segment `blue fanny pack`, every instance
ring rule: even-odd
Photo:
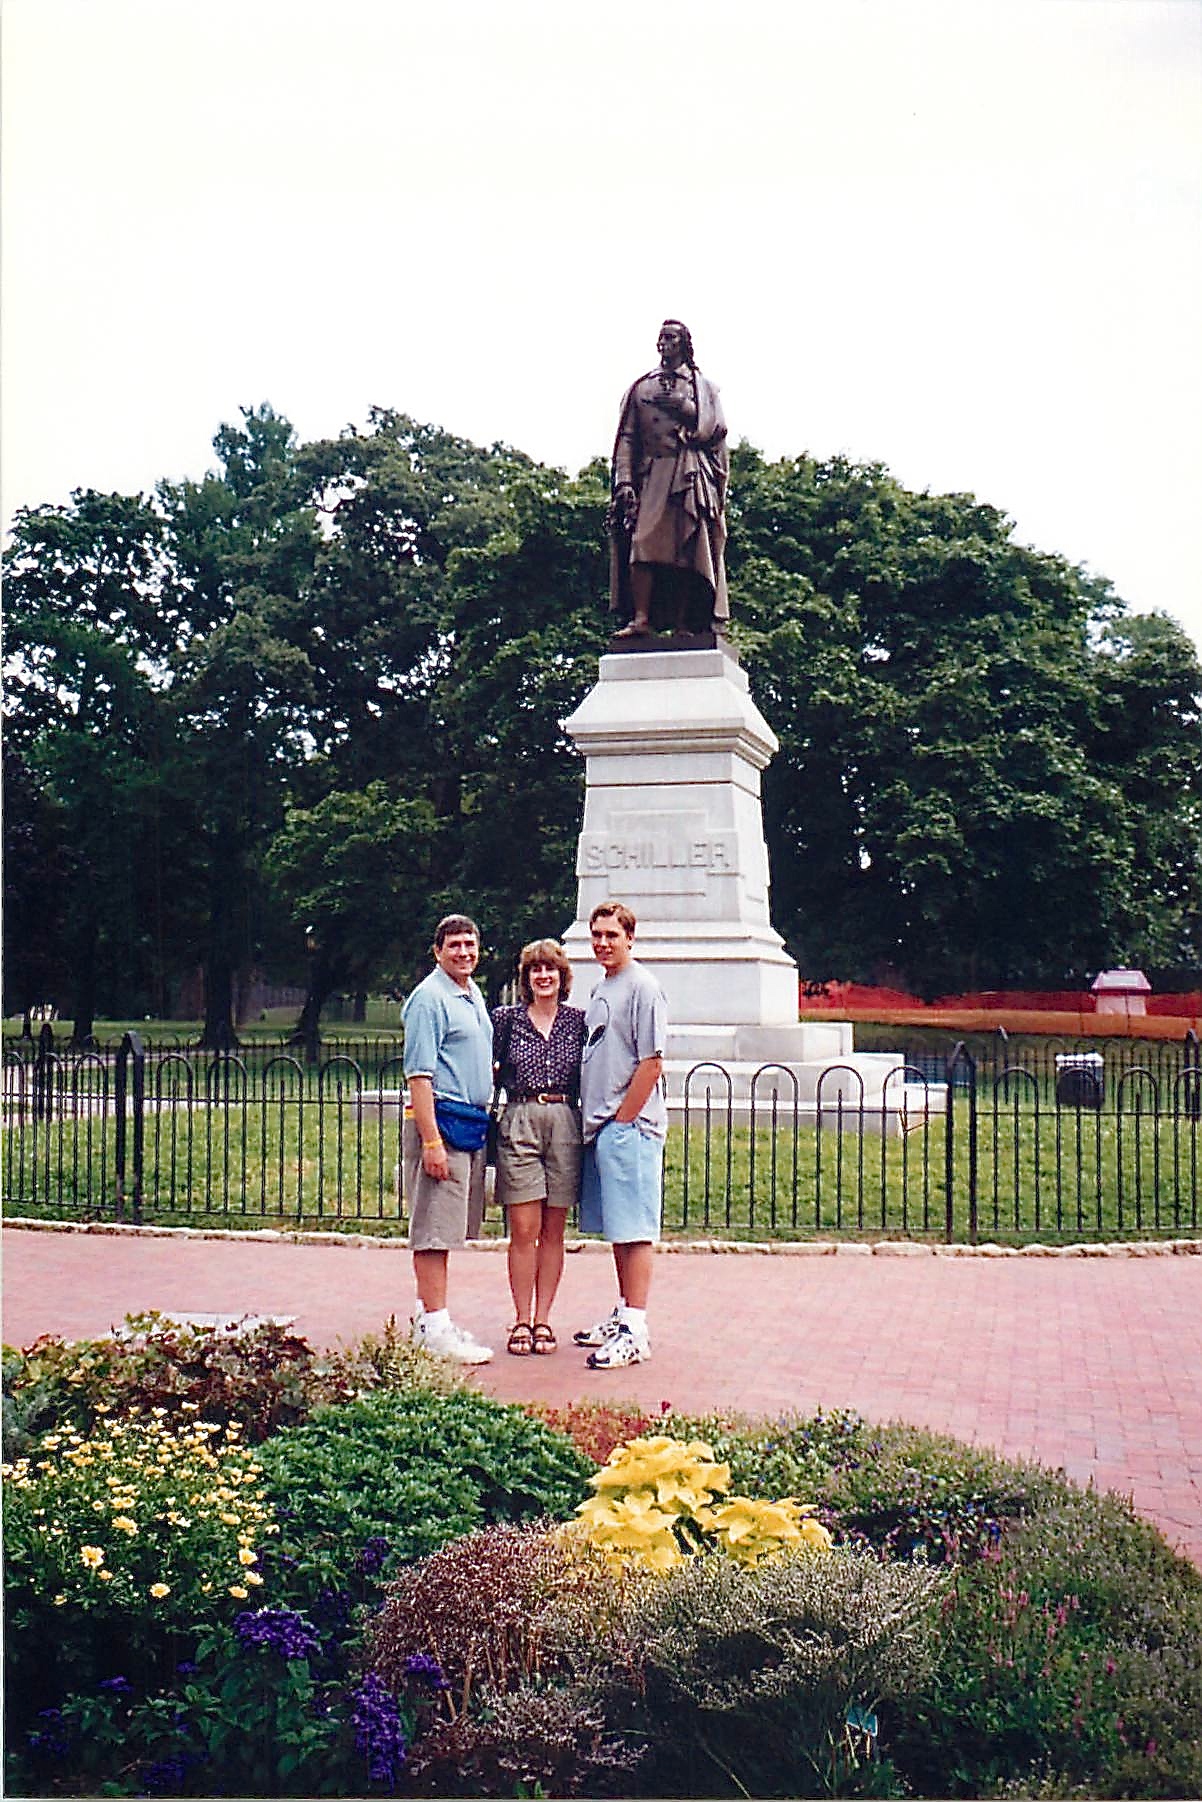
[[[436,1096],[434,1103],[436,1120],[440,1134],[446,1143],[456,1150],[472,1152],[482,1149],[485,1145],[490,1117],[488,1108]]]

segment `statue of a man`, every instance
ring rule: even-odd
[[[724,512],[729,463],[724,420],[718,390],[696,367],[690,332],[680,321],[665,320],[658,336],[659,366],[636,381],[623,398],[612,466],[612,499],[608,517],[611,534],[611,609],[627,622],[616,635],[636,638],[657,629],[681,633],[724,629],[729,616],[724,560],[726,533]]]

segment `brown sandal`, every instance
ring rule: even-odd
[[[532,1330],[532,1349],[535,1354],[542,1355],[552,1355],[557,1349],[557,1342],[555,1334],[549,1324],[544,1322],[536,1322]]]
[[[528,1356],[535,1347],[534,1333],[529,1323],[517,1320],[510,1331],[507,1342],[507,1351],[514,1356]]]

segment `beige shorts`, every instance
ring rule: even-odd
[[[483,1218],[485,1151],[466,1152],[447,1147],[448,1178],[436,1182],[423,1171],[419,1132],[412,1117],[404,1119],[402,1135],[402,1164],[405,1202],[409,1217],[409,1245],[414,1251],[449,1250],[461,1247],[466,1239],[480,1238]]]
[[[579,1108],[567,1103],[525,1100],[507,1104],[498,1126],[496,1198],[501,1205],[517,1205],[541,1200],[554,1207],[569,1208],[576,1204],[579,1193],[582,1146]]]

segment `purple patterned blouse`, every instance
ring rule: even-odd
[[[579,1092],[580,1068],[585,1035],[584,1010],[561,1003],[547,1039],[532,1023],[525,1005],[499,1006],[492,1011],[494,1054],[501,1061],[500,1082],[509,1097],[541,1092],[565,1094],[575,1099]]]

